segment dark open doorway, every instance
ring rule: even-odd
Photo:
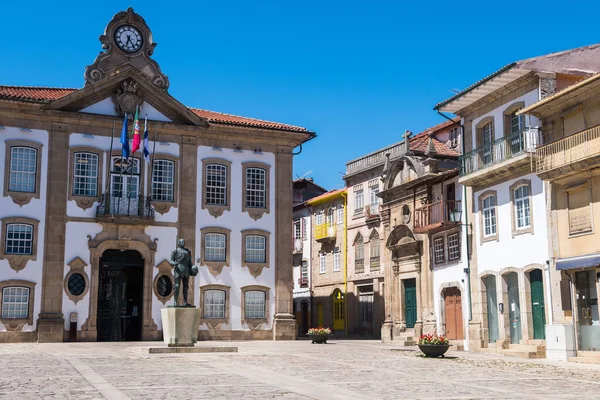
[[[141,340],[142,329],[143,281],[144,262],[140,254],[132,249],[122,252],[118,250],[106,250],[100,259],[97,316],[97,341],[136,341]]]

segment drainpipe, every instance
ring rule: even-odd
[[[466,256],[467,267],[465,271],[467,282],[468,306],[469,322],[473,321],[472,320],[472,301],[471,284],[470,257],[470,252],[468,236],[468,229],[469,225],[468,214],[468,202],[467,195],[466,186],[462,185],[463,187],[463,198],[465,213],[465,223],[464,225],[466,233],[465,235],[467,251],[467,258]],[[461,123],[460,127],[461,131],[461,141],[462,153],[464,156],[465,152],[464,127]],[[439,115],[452,122],[455,122],[451,119],[438,110],[436,110]]]
[[[347,285],[347,193],[340,193],[344,199],[344,211],[343,238],[344,260],[344,327],[346,338],[348,335],[348,314],[347,312],[348,308]]]
[[[546,268],[548,280],[549,292],[550,307],[549,320],[549,325],[553,325],[553,305],[552,294],[551,273],[550,262],[548,259],[546,262]],[[546,310],[543,311],[546,312]]]

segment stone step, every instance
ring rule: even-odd
[[[509,344],[509,350],[516,350],[532,352],[537,352],[539,347],[544,347],[545,350],[545,346],[539,346],[532,344]]]
[[[505,349],[502,354],[507,357],[512,357],[529,358],[539,358],[536,352],[523,351],[516,349]]]
[[[544,339],[531,339],[529,340],[523,341],[522,344],[535,345],[541,346],[545,346],[546,344],[546,340]]]
[[[464,341],[462,340],[450,340],[451,348],[452,349],[456,351],[464,351]]]
[[[578,351],[577,354],[578,358],[579,356],[583,357],[596,358],[600,359],[600,351]]]
[[[595,357],[576,356],[578,357],[568,357],[568,361],[571,362],[587,364],[600,364],[600,358],[596,357]]]

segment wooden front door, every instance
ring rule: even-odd
[[[445,305],[446,327],[446,335],[448,339],[464,339],[463,329],[462,308],[462,301],[460,289],[453,287],[445,290]]]
[[[539,268],[530,273],[531,296],[532,308],[532,313],[533,331],[534,339],[545,339],[545,308],[542,272]]]
[[[414,328],[417,318],[417,307],[416,284],[416,279],[408,279],[404,281],[404,300],[405,315],[407,328]]]
[[[334,291],[333,310],[334,319],[333,324],[333,330],[340,331],[345,329],[345,312],[344,294],[339,290]]]

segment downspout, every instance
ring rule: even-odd
[[[463,187],[463,198],[465,213],[465,223],[464,225],[466,233],[464,237],[465,237],[467,250],[467,256],[466,260],[467,264],[465,271],[467,282],[468,305],[469,315],[469,322],[473,321],[472,320],[472,301],[471,284],[471,280],[470,273],[471,275],[470,264],[470,249],[468,237],[468,229],[469,225],[468,214],[468,202],[467,195],[466,186],[462,185]],[[463,156],[465,153],[464,127],[461,123],[460,127],[461,131],[461,149]],[[438,110],[436,110],[439,115],[452,122],[455,122],[451,119]]]
[[[344,262],[344,324],[345,336],[348,337],[348,312],[347,283],[347,197],[346,193],[342,192],[341,194],[344,199],[344,213],[343,236]]]

